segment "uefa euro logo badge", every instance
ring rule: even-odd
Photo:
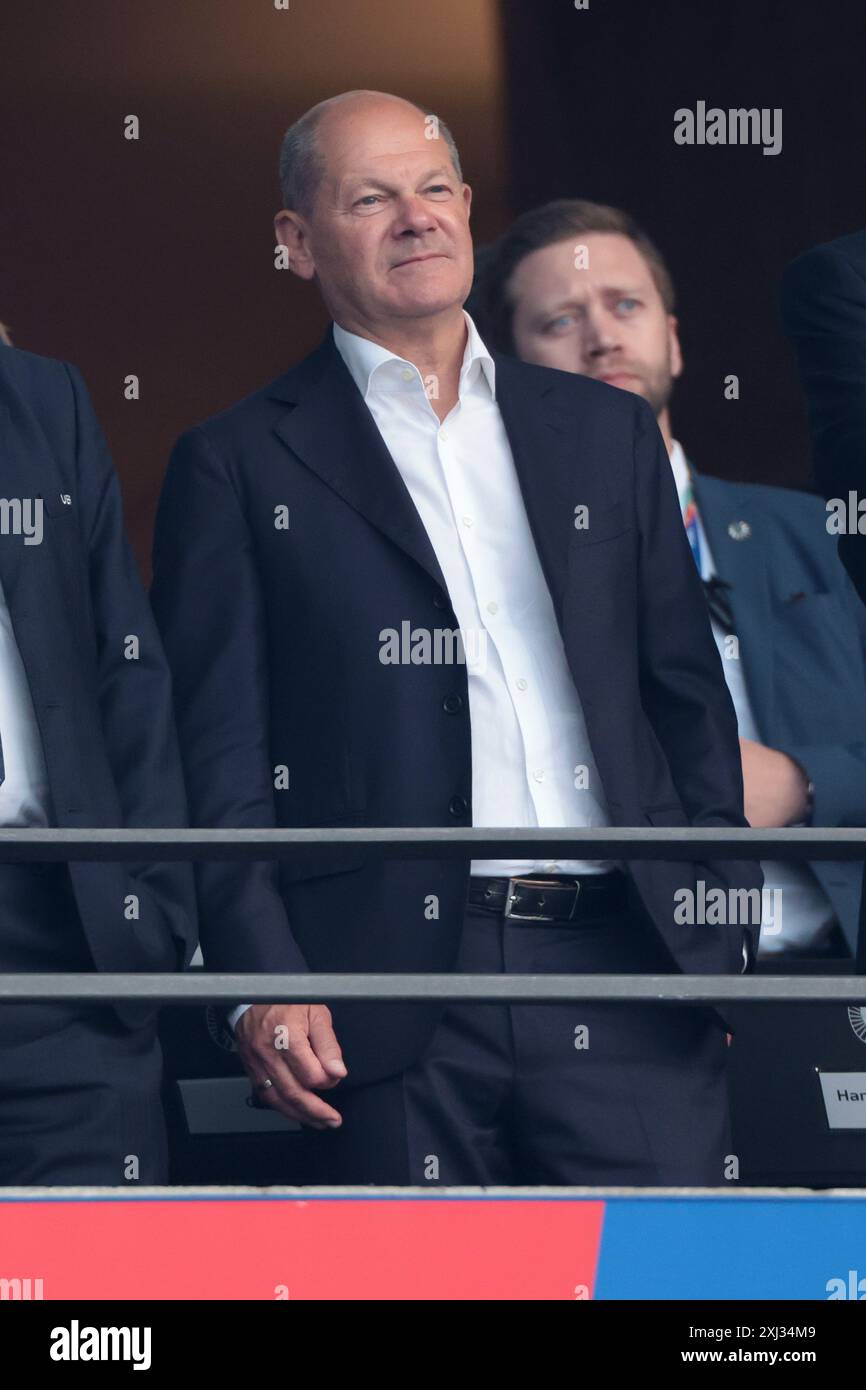
[[[866,1044],[866,1006],[854,1006],[847,1009],[850,1024],[855,1034],[860,1041]]]
[[[212,1043],[222,1050],[229,1052],[238,1052],[231,1030],[224,1021],[221,1011],[209,1004],[205,1010],[206,1027]]]

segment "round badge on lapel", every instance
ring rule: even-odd
[[[751,528],[748,522],[744,520],[739,520],[730,523],[727,528],[729,536],[734,540],[738,541],[746,539],[751,535]]]

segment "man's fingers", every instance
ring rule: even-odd
[[[338,1043],[331,1024],[330,1012],[325,1005],[306,1006],[255,1006],[240,1018],[236,1036],[239,1053],[259,1101],[293,1119],[317,1128],[339,1127],[341,1114],[313,1092],[334,1087],[346,1073]],[[262,1086],[266,1078],[271,1080],[271,1086]]]
[[[302,1008],[271,1009],[263,1012],[254,1027],[247,1029],[238,1040],[238,1046],[251,1074],[256,1061],[261,1063],[259,1070],[262,1075],[270,1075],[287,1067],[304,1088],[327,1088],[334,1084],[333,1078],[319,1060],[311,1045],[309,1035],[314,1011],[319,1007],[330,1018],[328,1011],[322,1005]]]
[[[313,1006],[310,1010],[310,1021],[309,1036],[312,1049],[327,1074],[331,1079],[331,1086],[347,1075],[347,1069],[344,1063],[340,1046],[332,1026],[330,1011],[324,1006]]]
[[[291,1072],[303,1088],[326,1088],[334,1083],[317,1056],[306,1031],[301,1027],[294,1025],[289,1027],[273,1048],[278,1068],[280,1063]]]
[[[311,1006],[308,1017],[302,1023],[296,1020],[284,1026],[276,1036],[273,1044],[274,1052],[304,1088],[329,1089],[336,1085],[347,1073],[338,1041],[331,1025],[330,1011],[324,1006]]]
[[[267,1087],[263,1085],[263,1079],[251,1079],[257,1099],[291,1119],[318,1129],[339,1127],[342,1121],[340,1114],[314,1093],[301,1087],[286,1069],[270,1078],[273,1084]]]

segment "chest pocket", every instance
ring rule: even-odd
[[[862,738],[866,729],[866,715],[860,697],[864,675],[862,651],[854,614],[838,592],[812,592],[792,601],[773,603],[773,662],[778,736],[811,742],[848,741]],[[815,720],[820,717],[820,733],[816,735]]]
[[[79,533],[77,524],[78,512],[75,498],[71,493],[51,491],[33,499],[32,506],[41,503],[41,522],[43,538],[50,543],[54,541],[66,541],[77,538]]]
[[[632,527],[623,501],[612,504],[601,506],[595,503],[587,503],[587,512],[582,525],[573,529],[572,545],[580,549],[614,539],[631,531]]]
[[[43,512],[52,518],[60,521],[68,519],[76,515],[76,500],[69,491],[45,493],[38,499],[42,502]]]

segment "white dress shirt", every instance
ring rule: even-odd
[[[551,599],[527,517],[509,443],[496,400],[495,365],[467,313],[467,342],[460,374],[458,402],[442,423],[434,411],[417,367],[386,348],[334,325],[334,340],[409,491],[438,560],[464,643],[468,683],[472,762],[473,825],[488,827],[582,827],[610,825],[606,800],[590,746],[579,697],[568,666]],[[516,859],[472,861],[472,874],[507,876],[604,872],[614,867],[614,861]]]
[[[0,740],[2,744],[4,775],[0,790],[0,826],[5,828],[22,827],[46,827],[51,823],[50,798],[47,773],[40,735],[27,679],[15,637],[5,596],[0,584]]]
[[[589,742],[579,697],[569,670],[552,603],[528,521],[509,443],[496,401],[495,365],[467,313],[468,336],[459,380],[458,402],[442,423],[434,411],[417,367],[383,346],[334,325],[334,341],[404,481],[436,554],[463,641],[467,671],[472,762],[473,827],[582,827],[610,825],[608,809]],[[506,877],[603,872],[619,866],[616,860],[472,860],[470,873]],[[233,1025],[243,1010],[228,1015]]]
[[[820,944],[832,929],[836,916],[832,903],[808,866],[794,861],[762,861],[766,893],[762,900],[766,907],[767,922],[762,922],[759,950],[761,956],[775,955],[787,951],[802,951]],[[742,660],[725,654],[725,633],[714,619],[712,627],[730,694],[735,708],[740,736],[759,743],[763,742],[754,717]],[[682,447],[675,440],[672,445],[671,464],[682,508],[687,487],[688,467]],[[698,511],[697,518],[702,578],[710,578],[716,571],[709,545]],[[765,928],[772,925],[774,889],[782,889],[782,931],[768,932]]]

